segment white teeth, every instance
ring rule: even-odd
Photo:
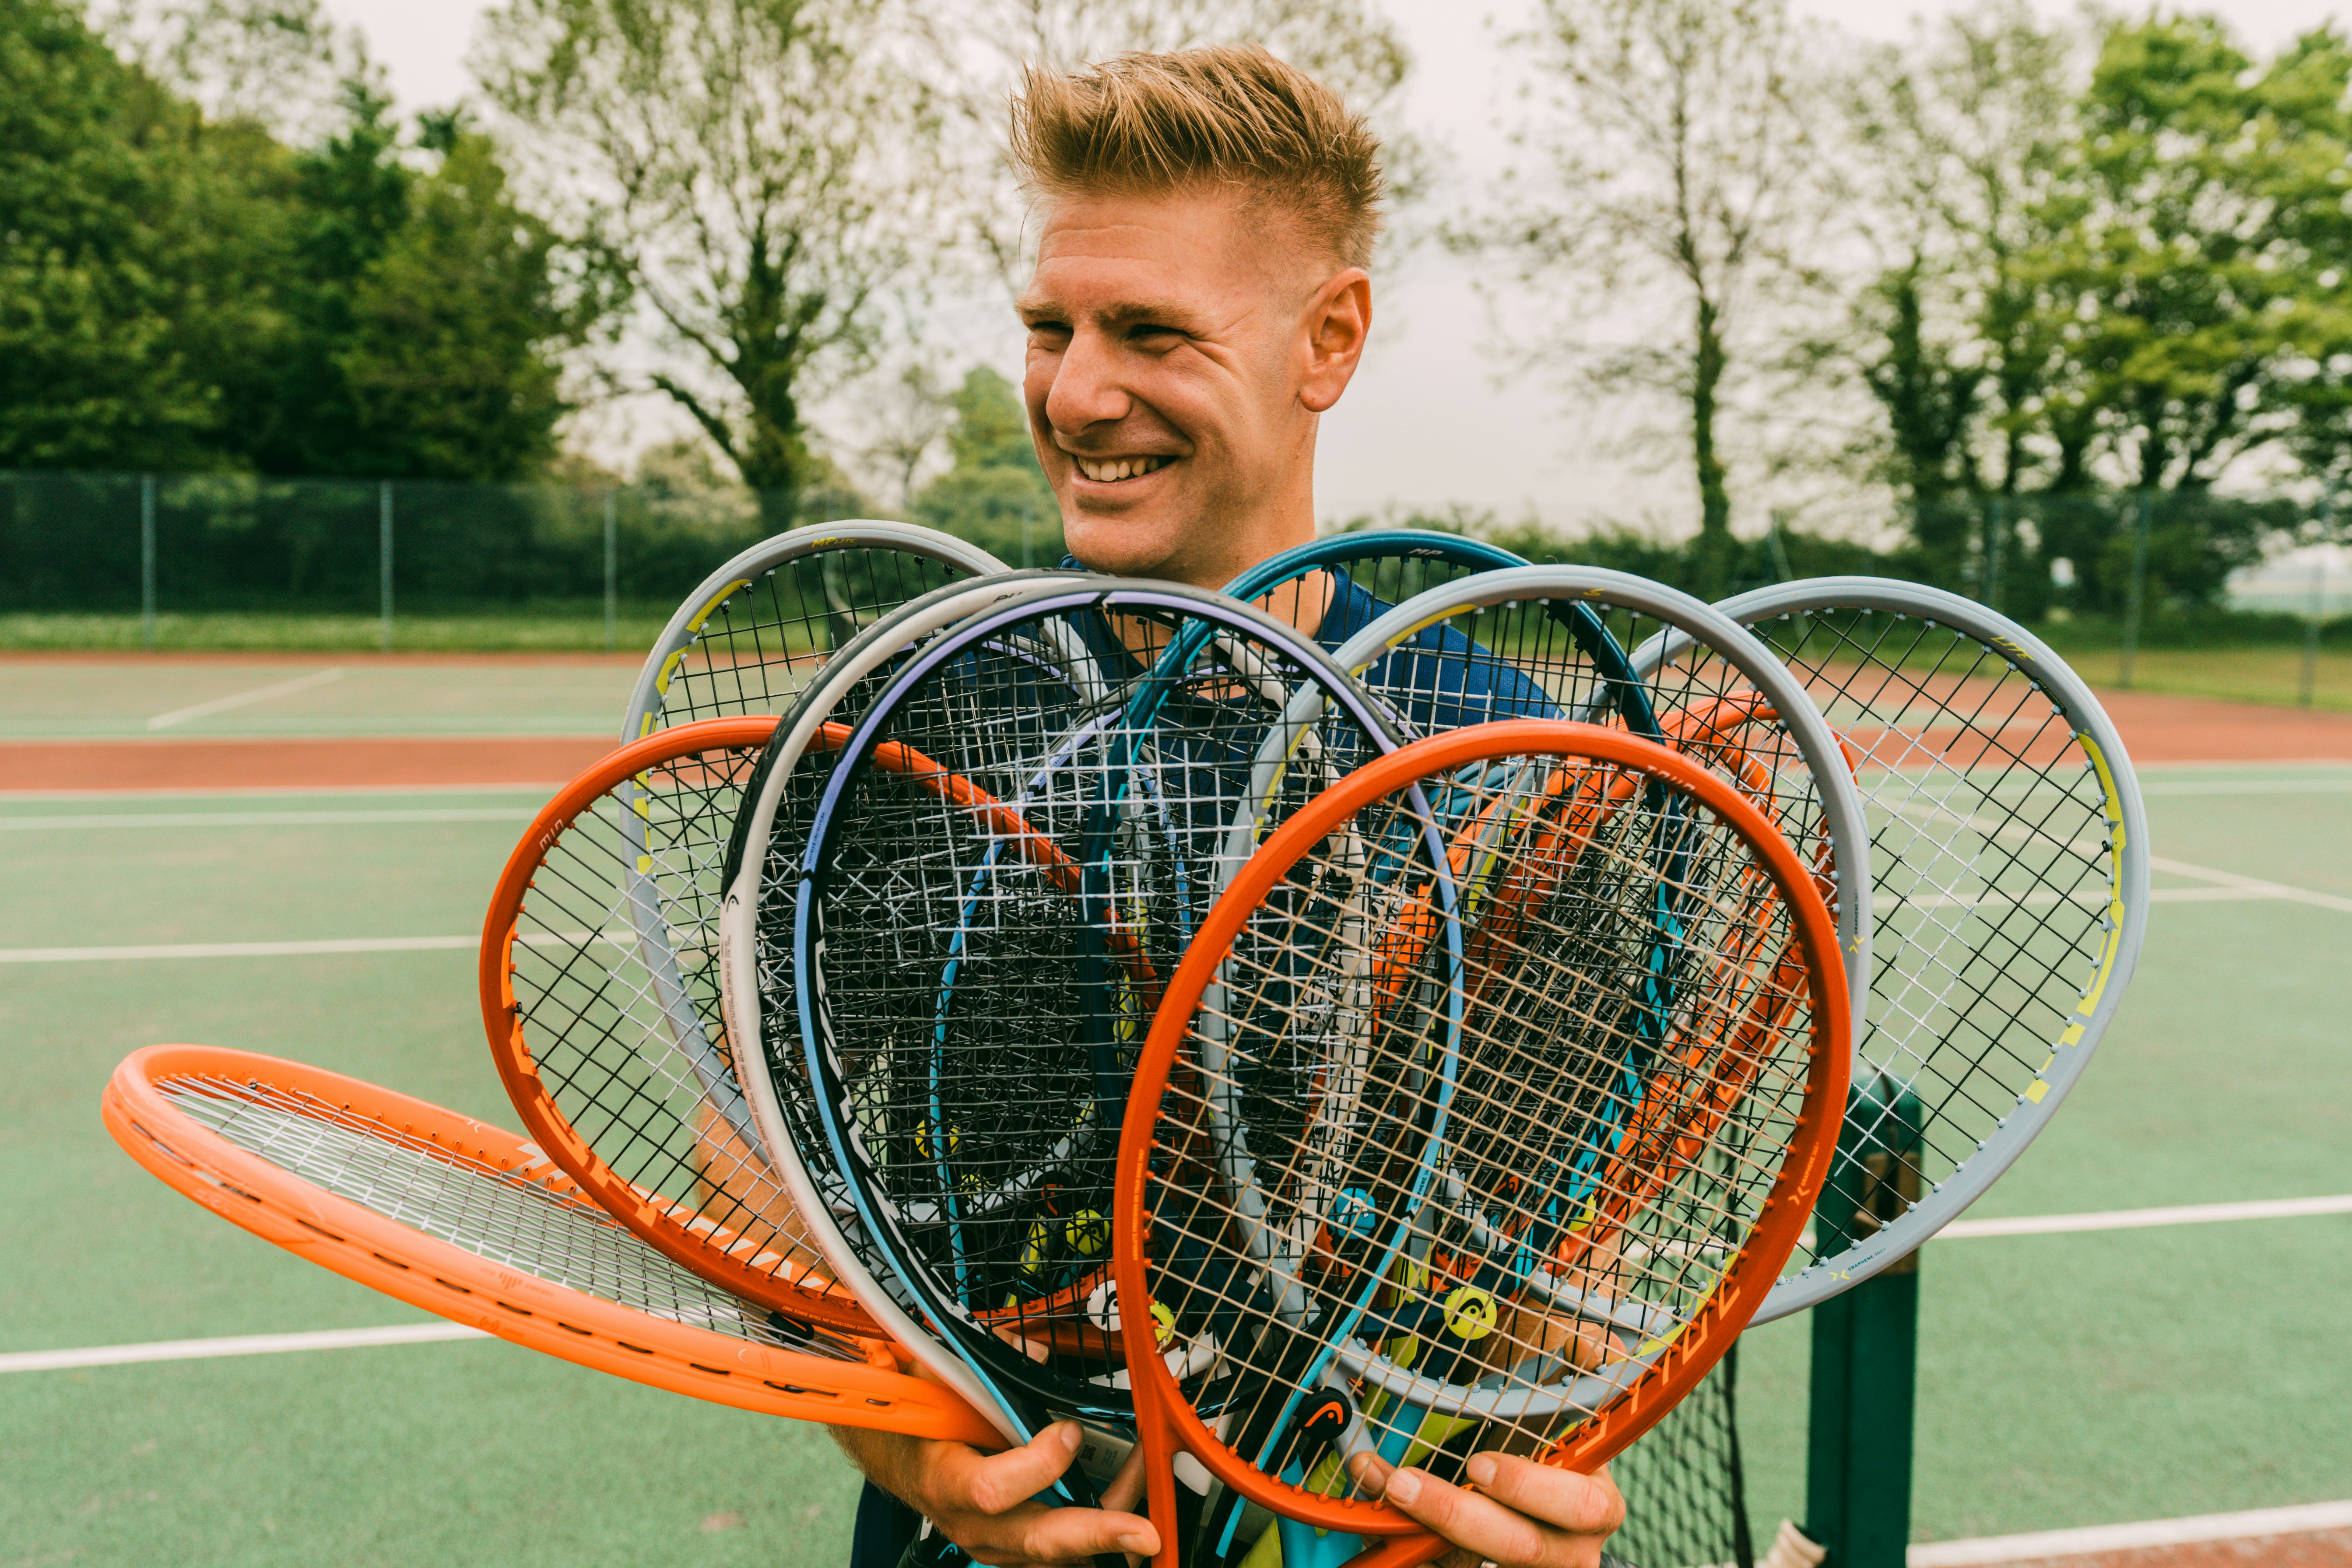
[[[1164,456],[1148,456],[1127,459],[1090,460],[1074,457],[1074,462],[1085,477],[1097,482],[1114,482],[1154,471],[1172,459]]]

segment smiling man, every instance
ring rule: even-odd
[[[1066,542],[1076,561],[1097,571],[1218,587],[1255,563],[1316,536],[1311,473],[1318,423],[1356,373],[1372,321],[1370,261],[1383,195],[1377,139],[1331,92],[1258,48],[1218,48],[1129,57],[1078,74],[1032,70],[1013,107],[1012,154],[1034,202],[1038,261],[1018,307],[1029,331],[1024,393],[1039,458],[1060,502]],[[1002,1455],[882,1433],[836,1429],[835,1439],[872,1483],[860,1507],[855,1568],[893,1568],[923,1516],[944,1536],[994,1568],[1082,1563],[1099,1553],[1154,1554],[1161,1536],[1135,1509],[1143,1483],[1133,1462],[1103,1492],[1103,1510],[1047,1509],[1033,1500],[1073,1460],[1080,1435],[1066,1422]],[[1470,1490],[1410,1468],[1387,1477],[1386,1498],[1455,1544],[1458,1563],[1591,1568],[1623,1508],[1612,1483],[1492,1453],[1468,1461]],[[1322,633],[1329,580],[1294,614],[1303,629]]]

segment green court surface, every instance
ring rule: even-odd
[[[13,679],[14,692],[0,707],[0,740],[42,740],[404,735],[605,735],[614,733],[641,660],[628,657],[455,659],[320,656],[315,658],[0,658],[0,670]]]
[[[630,1385],[494,1342],[466,1342],[0,1374],[0,1563],[99,1564],[840,1564],[856,1488],[823,1433]],[[1930,1243],[1924,1258],[1916,1536],[1933,1540],[2326,1500],[2352,1494],[2352,1365],[2341,1331],[2352,1284],[2352,1215]],[[145,1175],[100,1127],[99,1089],[123,1054],[156,1040],[190,1040],[296,1057],[512,1126],[483,1045],[470,950],[243,958],[0,962],[0,1175],[16,1197],[0,1218],[0,1352],[399,1323],[422,1316],[232,1228]],[[1975,1212],[1979,1216],[2057,1214],[2352,1193],[2352,1064],[2344,1020],[2352,910],[2268,895],[2162,870],[2136,991],[2057,1123]],[[511,792],[0,801],[0,843],[17,858],[0,950],[325,938],[468,937],[534,798]],[[2352,767],[2150,770],[2152,845],[2173,863],[2352,900]],[[1759,1534],[1801,1510],[1808,1325],[1801,1317],[1753,1333],[1744,1344],[1740,1405]],[[625,670],[572,667],[606,685],[614,710]]]

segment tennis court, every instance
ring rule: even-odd
[[[0,913],[1,1175],[18,1195],[0,1222],[11,1265],[0,1277],[0,1354],[434,1321],[209,1217],[133,1166],[99,1126],[98,1091],[123,1054],[156,1040],[191,1040],[293,1057],[512,1125],[484,1050],[474,990],[475,938],[491,883],[544,789],[433,788],[0,796],[0,842],[15,853],[16,895]],[[845,1560],[854,1487],[822,1433],[642,1389],[487,1340],[433,1342],[3,1373],[0,1428],[13,1484],[0,1490],[0,1563],[833,1564]],[[1940,1540],[2336,1500],[2352,1492],[2352,1409],[2341,1327],[2352,1288],[2352,1213],[1936,1241],[1924,1258],[1916,1537]],[[2285,754],[2341,759],[2146,767],[2158,894],[2134,996],[2067,1110],[1970,1220],[2352,1194],[2352,1087],[2343,973],[2352,952],[2352,742],[2329,754],[2324,741]],[[354,661],[340,675],[165,725],[212,737],[605,734],[617,729],[628,660]],[[0,737],[50,742],[154,734],[154,719],[322,674],[330,660],[15,660]],[[1746,1341],[1739,1399],[1757,1530],[1801,1512],[1807,1327],[1797,1318]],[[2147,756],[2213,754],[2149,744]]]

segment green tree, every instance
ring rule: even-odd
[[[1721,593],[1732,571],[1731,500],[1723,426],[1740,338],[1760,302],[1801,276],[1800,235],[1819,215],[1812,196],[1816,155],[1801,76],[1802,35],[1779,0],[1542,0],[1535,26],[1513,41],[1531,52],[1544,109],[1520,133],[1534,166],[1511,172],[1495,187],[1499,217],[1454,233],[1456,246],[1507,258],[1528,297],[1507,311],[1513,349],[1532,367],[1567,371],[1578,395],[1616,398],[1630,387],[1670,400],[1679,412],[1674,441],[1686,455],[1699,505],[1698,569],[1704,592]],[[1645,318],[1633,342],[1599,322],[1594,309],[1603,301]]]
[[[547,225],[516,205],[492,142],[452,115],[427,121],[422,144],[439,158],[436,168],[411,183],[403,221],[360,278],[349,300],[350,322],[332,356],[362,436],[381,456],[374,472],[515,480],[542,467],[555,456],[555,426],[571,406],[562,389],[561,353],[587,335],[613,307],[613,279],[566,252]]]
[[[404,141],[352,46],[321,27],[302,0],[205,0],[194,21],[170,19],[153,58],[228,104],[251,96],[290,51],[326,50],[314,73],[347,68],[332,132],[305,148],[289,147],[257,117],[213,120],[143,67],[128,63],[58,0],[0,8],[0,466],[258,470],[276,474],[519,479],[551,455],[562,356],[604,309],[608,295],[510,195],[488,141],[444,118],[416,145]]]
[[[998,372],[976,366],[949,398],[955,416],[947,437],[953,466],[917,494],[914,520],[971,540],[1011,563],[1051,564],[1065,554],[1058,506],[1038,465],[1024,405],[1015,387]]]
[[[937,170],[936,121],[915,81],[893,58],[895,13],[866,0],[510,0],[488,16],[480,74],[489,96],[510,119],[571,231],[604,247],[652,315],[670,360],[648,380],[684,408],[757,492],[771,526],[787,527],[817,468],[804,415],[808,403],[871,363],[884,290],[905,275]]]
[[[186,323],[209,309],[246,314],[242,302],[210,298],[215,279],[234,290],[241,268],[226,264],[240,226],[213,231],[204,220],[231,216],[198,167],[197,115],[142,70],[124,63],[60,0],[23,0],[0,8],[0,467],[216,467],[209,438],[218,418],[217,394]]]
[[[2289,433],[2286,390],[2314,347],[2308,302],[2338,257],[2313,247],[2312,206],[2340,206],[2342,184],[2312,174],[2343,168],[2352,147],[2345,104],[2347,56],[2341,39],[2327,32],[2258,68],[2210,16],[2183,16],[2111,26],[2080,109],[2074,188],[2061,194],[2066,233],[2043,257],[2045,309],[2055,321],[2064,366],[2052,402],[2074,404],[2129,489],[2208,486],[2234,462]]]

